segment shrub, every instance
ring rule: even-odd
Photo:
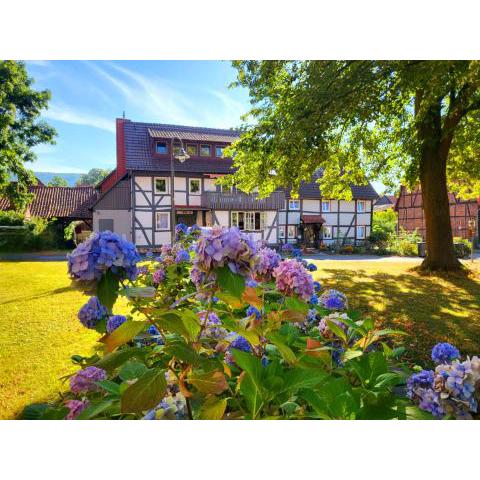
[[[15,211],[0,211],[0,226],[23,226],[25,218],[23,214]]]
[[[402,332],[375,329],[374,322],[349,309],[346,295],[336,290],[321,291],[321,285],[313,280],[298,252],[285,252],[296,257],[282,260],[273,252],[255,244],[251,238],[235,229],[216,227],[204,234],[195,229],[180,229],[173,245],[164,245],[158,258],[150,254],[141,266],[133,246],[110,232],[101,232],[76,248],[69,259],[69,272],[76,285],[94,295],[78,313],[82,324],[103,334],[97,353],[89,357],[74,355],[71,360],[80,368],[69,380],[70,389],[53,405],[38,404],[26,407],[23,418],[64,419],[378,419],[434,418],[438,412],[424,407],[432,393],[422,393],[425,383],[415,382],[410,399],[401,392],[411,371],[400,361],[403,349],[396,343]],[[121,318],[113,313],[118,295],[127,297],[132,314]],[[442,346],[435,350],[435,358],[448,361],[456,356],[455,350]],[[476,377],[472,376],[463,384],[468,388],[469,399],[479,393],[470,391]],[[471,415],[476,405],[471,401],[464,411]],[[452,392],[452,402],[464,398]]]
[[[454,240],[454,250],[457,257],[458,258],[467,258],[471,255],[472,251],[472,248],[471,243],[469,240],[461,238],[462,237],[454,237],[453,242]]]
[[[389,250],[392,252],[402,256],[418,256],[418,250],[417,243],[422,241],[421,237],[416,230],[412,232],[409,232],[401,228],[398,235],[392,235],[389,237],[388,246]]]

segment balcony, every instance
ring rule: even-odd
[[[225,192],[205,192],[201,197],[202,206],[208,209],[221,210],[256,210],[260,211],[265,210],[279,210],[285,208],[285,196],[283,192],[275,192],[266,198],[258,198],[258,194],[247,194],[239,192],[235,193]]]

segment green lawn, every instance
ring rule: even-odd
[[[76,317],[76,313],[87,297],[80,292],[71,288],[66,269],[66,262],[0,262],[0,418],[11,418],[19,413],[26,404],[51,398],[63,388],[60,378],[75,369],[70,360],[70,356],[76,353],[83,354],[90,354],[98,334],[83,328]]]
[[[0,262],[0,418],[14,418],[27,403],[52,399],[62,388],[61,377],[76,369],[70,362],[70,355],[91,353],[98,335],[82,327],[75,314],[88,297],[72,289],[67,275],[65,262]],[[416,360],[428,358],[431,346],[439,341],[449,341],[457,345],[464,354],[480,354],[480,267],[474,266],[476,273],[469,278],[459,277],[425,277],[409,271],[411,264],[406,263],[356,261],[318,261],[319,270],[314,274],[326,287],[339,289],[347,293],[352,307],[372,315],[381,324],[394,326],[407,332],[408,336],[405,341],[410,357]]]

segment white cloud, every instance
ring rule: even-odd
[[[114,133],[115,131],[115,124],[114,120],[101,117],[97,115],[83,112],[77,111],[65,105],[51,104],[47,110],[42,115],[46,118],[72,124],[83,125],[101,129]]]

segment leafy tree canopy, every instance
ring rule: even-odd
[[[57,176],[52,177],[50,181],[48,182],[48,186],[52,186],[67,187],[68,185],[68,183],[66,179],[60,176],[56,175]]]
[[[81,175],[81,177],[77,180],[76,185],[80,186],[83,185],[96,185],[106,177],[110,172],[108,169],[94,168],[89,170],[86,174]]]
[[[39,118],[42,110],[47,108],[51,93],[47,90],[39,91],[32,89],[33,80],[27,73],[24,63],[15,61],[0,61],[0,194],[7,195],[14,206],[19,209],[24,208],[32,196],[28,194],[28,185],[36,182],[32,172],[25,167],[26,163],[35,161],[36,157],[31,148],[43,143],[54,143],[55,130]],[[16,182],[10,183],[11,174],[16,175]]]
[[[234,65],[238,71],[238,78],[234,85],[248,87],[252,105],[251,113],[246,116],[241,139],[233,145],[228,153],[234,156],[238,171],[228,182],[234,183],[247,192],[258,186],[261,194],[266,195],[278,187],[290,184],[297,188],[302,180],[310,181],[313,171],[323,168],[322,190],[326,196],[350,198],[350,182],[361,184],[370,179],[379,179],[390,188],[398,187],[399,180],[411,187],[418,182],[422,149],[426,140],[418,131],[422,123],[433,124],[439,135],[434,138],[448,154],[447,174],[450,188],[466,196],[480,195],[480,61],[235,61]]]

